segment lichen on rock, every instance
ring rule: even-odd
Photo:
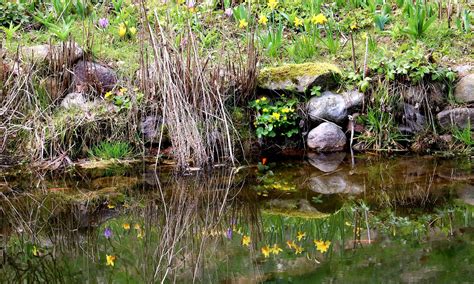
[[[288,64],[276,67],[270,67],[262,69],[257,79],[259,88],[275,91],[290,91],[305,92],[315,85],[326,87],[334,85],[336,80],[335,79],[342,73],[336,65],[328,63],[304,63],[302,64]]]

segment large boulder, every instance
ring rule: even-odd
[[[303,93],[310,90],[314,86],[329,87],[335,85],[335,77],[339,76],[341,72],[337,66],[327,63],[306,63],[302,64],[289,64],[277,67],[271,67],[262,69],[258,77],[258,86],[263,89],[274,91],[295,91]]]
[[[469,123],[472,130],[474,128],[474,108],[457,108],[445,110],[437,114],[437,118],[440,125],[443,129],[448,130],[452,129],[453,127],[460,128],[466,128]]]
[[[312,130],[308,133],[307,144],[309,148],[318,152],[334,152],[341,151],[345,148],[347,140],[345,135],[343,131],[336,124],[329,122],[324,122]]]
[[[73,84],[76,91],[94,91],[98,93],[104,93],[110,91],[114,88],[117,83],[117,76],[114,70],[106,66],[101,65],[97,63],[86,61],[81,61],[74,67]]]
[[[364,95],[357,91],[349,91],[342,94],[335,94],[329,91],[325,91],[319,96],[315,96],[310,99],[307,105],[307,108],[310,119],[314,122],[319,123],[325,121],[330,121],[339,124],[346,120],[349,113],[359,108],[362,104],[364,99]]]
[[[456,86],[454,93],[455,100],[462,103],[470,103],[474,102],[474,74],[469,74],[461,79]]]
[[[20,53],[21,59],[25,61],[40,62],[40,63],[44,62],[48,63],[57,62],[62,63],[65,61],[72,63],[76,62],[84,56],[84,51],[77,43],[73,42],[66,42],[56,45],[45,44],[33,46],[25,47],[21,48]]]

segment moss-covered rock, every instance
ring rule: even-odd
[[[292,91],[305,92],[315,85],[327,88],[335,84],[337,77],[342,73],[336,65],[328,63],[305,63],[303,64],[289,64],[277,67],[271,67],[262,69],[258,77],[258,85],[260,88],[275,91]]]

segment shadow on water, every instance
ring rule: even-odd
[[[365,156],[356,158],[355,163],[343,155],[313,155],[305,161],[289,161],[236,169],[216,169],[210,174],[192,172],[184,176],[165,170],[158,172],[146,165],[110,168],[102,170],[75,170],[59,173],[11,170],[0,173],[0,217],[2,282],[21,282],[152,282],[316,282],[381,281],[386,278],[398,282],[408,282],[450,278],[461,281],[474,270],[468,263],[473,263],[473,176],[470,160],[441,160],[431,157],[405,157],[386,159]]]

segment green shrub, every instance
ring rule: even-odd
[[[129,144],[125,142],[102,142],[98,145],[93,147],[89,152],[89,156],[92,158],[103,159],[103,160],[112,159],[122,159],[131,156],[132,150]]]

